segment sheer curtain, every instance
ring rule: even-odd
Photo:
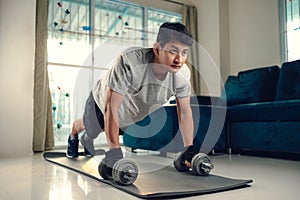
[[[35,58],[34,81],[34,111],[33,144],[33,152],[43,151],[54,147],[53,125],[52,120],[52,109],[51,96],[49,86],[47,67],[47,40],[48,6],[48,0],[36,0],[36,25]]]
[[[200,50],[199,51],[198,39],[197,8],[193,6],[185,5],[183,5],[182,14],[183,22],[187,27],[189,29],[193,36],[195,41],[188,56],[188,61],[187,65],[188,65],[191,71],[191,84],[194,91],[195,95],[200,95],[200,79],[201,79],[199,66],[200,68],[198,57]]]

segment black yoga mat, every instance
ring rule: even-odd
[[[130,159],[135,161],[137,163],[139,170],[139,174],[137,180],[132,185],[126,186],[119,185],[114,182],[115,181],[102,179],[98,172],[98,165],[104,156],[96,156],[92,158],[88,158],[81,156],[75,159],[70,159],[65,156],[65,153],[59,152],[45,152],[43,155],[46,160],[82,174],[112,186],[116,188],[140,198],[148,199],[167,198],[175,198],[193,196],[219,192],[236,189],[249,186],[252,180],[233,179],[211,174],[207,176],[197,176],[192,174],[191,172],[183,173],[178,172],[173,168],[172,163],[166,164],[161,164],[167,159],[157,156],[134,156]]]

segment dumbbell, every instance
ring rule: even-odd
[[[118,160],[113,166],[112,171],[112,178],[105,170],[101,170],[102,166],[102,163],[99,164],[98,169],[99,174],[105,179],[113,179],[117,184],[124,185],[129,185],[133,183],[134,183],[137,178],[138,174],[138,169],[137,165],[133,161],[125,159],[120,159],[122,160]]]
[[[193,173],[194,173],[198,175],[205,176],[209,174],[210,172],[214,167],[214,165],[208,155],[207,155],[203,153],[198,153],[193,157],[191,162],[191,166]]]
[[[206,154],[202,153],[199,153],[194,156],[193,157],[191,163],[191,169],[194,174],[204,176],[208,175],[210,172],[214,167],[214,166],[210,158]],[[185,171],[189,171],[190,169],[189,167],[182,163],[177,159],[174,162],[174,167],[175,167],[177,171],[181,172]]]

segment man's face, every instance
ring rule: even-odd
[[[159,47],[159,51],[158,58],[159,62],[166,71],[174,73],[178,72],[185,62],[187,58],[188,50],[189,47],[186,45],[180,42],[176,41],[173,41],[166,43],[164,47],[160,48]]]

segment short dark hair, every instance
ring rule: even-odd
[[[165,44],[171,41],[178,41],[189,46],[191,46],[192,45],[194,41],[192,35],[186,27],[186,26],[178,22],[165,22],[160,26],[156,41],[157,41],[163,48]]]

